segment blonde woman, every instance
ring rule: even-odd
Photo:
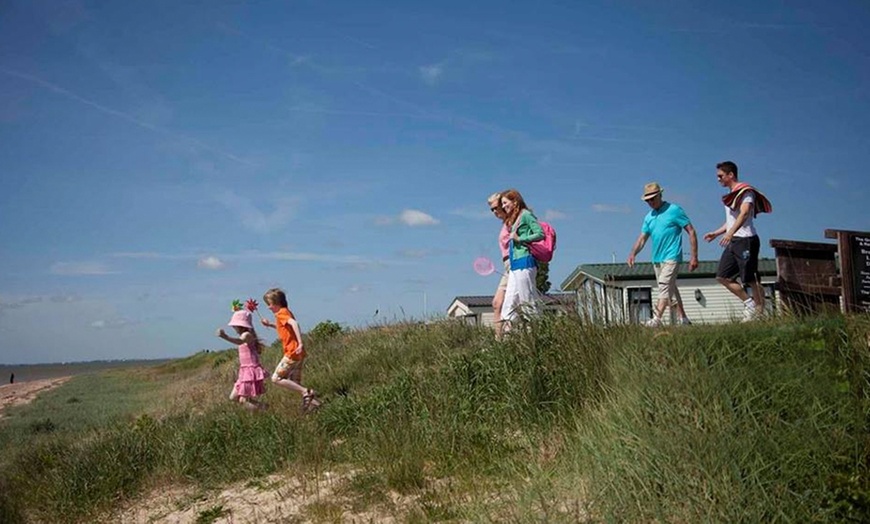
[[[497,340],[501,338],[503,326],[501,311],[504,300],[507,287],[509,268],[509,256],[510,228],[507,220],[507,216],[501,204],[501,193],[494,193],[488,199],[488,204],[491,212],[499,219],[502,224],[498,238],[504,269],[493,298],[492,305],[494,313],[494,322]]]

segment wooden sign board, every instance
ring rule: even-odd
[[[769,244],[774,248],[777,268],[777,287],[784,307],[795,314],[817,314],[827,311],[839,311],[841,290],[836,259],[838,248],[837,244],[771,239]]]
[[[840,265],[844,307],[846,312],[870,312],[870,232],[849,231],[828,229],[825,233],[826,238],[836,239],[840,257]]]

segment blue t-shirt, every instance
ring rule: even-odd
[[[682,230],[691,223],[681,206],[664,201],[658,210],[652,210],[646,215],[642,227],[642,233],[649,236],[652,242],[652,263],[658,263],[669,261],[682,262]]]

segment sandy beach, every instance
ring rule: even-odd
[[[29,381],[11,384],[0,385],[0,419],[4,416],[5,411],[8,407],[26,404],[32,401],[39,394],[57,387],[68,381],[71,376],[53,378]]]

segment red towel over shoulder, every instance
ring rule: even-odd
[[[771,213],[773,209],[770,200],[759,191],[747,183],[739,182],[731,192],[723,196],[722,200],[725,206],[729,207],[736,210],[738,203],[743,195],[751,190],[755,195],[753,218],[760,213]]]

